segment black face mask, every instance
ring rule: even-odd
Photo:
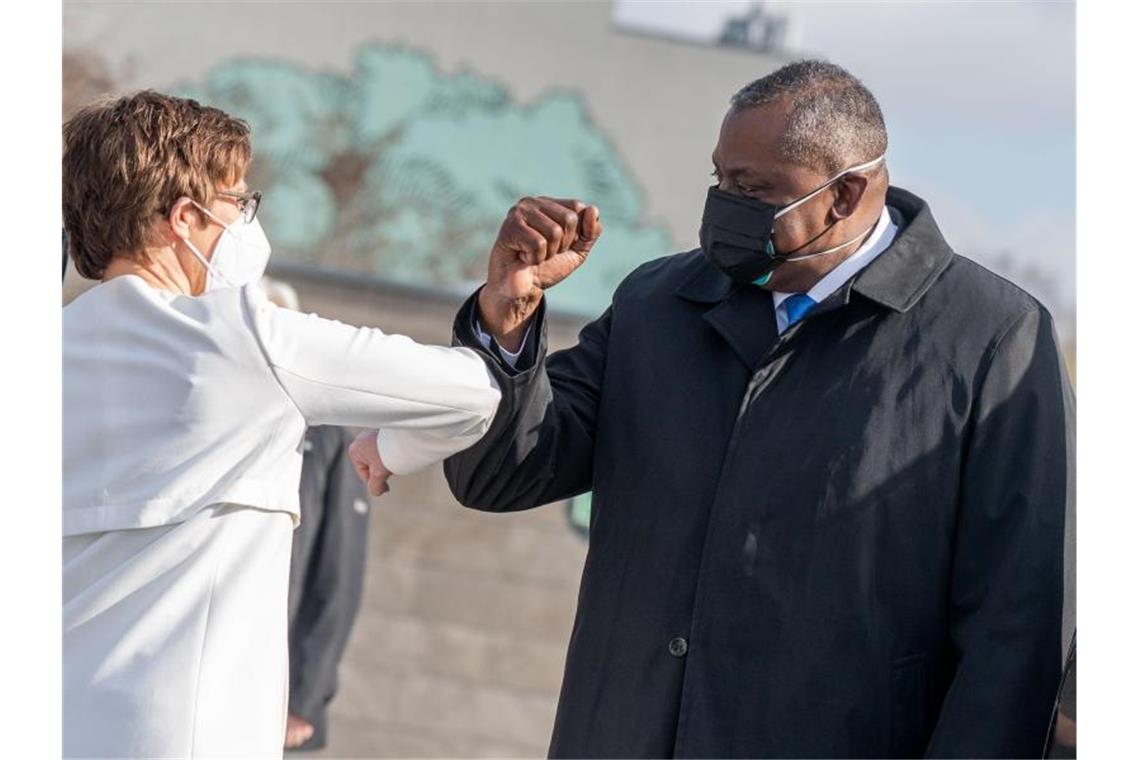
[[[716,185],[709,188],[699,234],[701,248],[706,257],[736,283],[745,284],[754,283],[765,284],[773,271],[786,258],[776,255],[771,239],[776,215],[780,207],[751,198],[722,191]]]
[[[699,235],[701,248],[706,257],[736,283],[766,285],[776,267],[785,263],[833,253],[860,238],[865,232],[839,245],[826,250],[800,256],[776,253],[772,240],[775,219],[807,201],[847,174],[869,168],[883,160],[883,155],[873,160],[844,170],[807,194],[784,206],[780,206],[720,190],[716,185],[709,187]]]

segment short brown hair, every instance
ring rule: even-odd
[[[116,254],[141,258],[151,236],[153,224],[183,195],[207,205],[218,189],[234,184],[245,172],[251,158],[250,129],[242,120],[191,99],[172,97],[151,90],[107,101],[81,108],[63,127],[63,219],[76,269],[84,278],[99,279]]]

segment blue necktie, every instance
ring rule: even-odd
[[[789,328],[804,318],[809,311],[816,305],[815,301],[807,295],[802,293],[797,293],[789,296],[783,301],[787,318],[787,323]]]

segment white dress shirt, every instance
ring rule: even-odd
[[[195,298],[156,289],[130,274],[97,285],[65,307],[63,315],[63,535],[157,526],[182,521],[207,505],[229,503],[299,515],[298,494],[305,427],[326,424],[377,428],[379,452],[388,468],[398,475],[423,468],[474,444],[488,428],[501,394],[485,363],[470,349],[419,345],[410,339],[276,307],[255,285],[217,290]]]
[[[828,273],[809,290],[807,295],[818,304],[830,295],[887,249],[897,234],[898,228],[891,219],[888,210],[884,207],[876,224],[867,240],[850,256]],[[782,334],[789,326],[784,301],[793,293],[773,292],[773,304],[778,332]],[[499,346],[499,353],[508,366],[514,369],[529,339],[531,332],[529,327],[517,352],[511,352]],[[474,318],[474,330],[484,348],[490,350],[492,337],[483,330],[478,318]]]
[[[897,233],[898,228],[891,219],[888,210],[884,207],[876,224],[867,240],[852,254],[818,281],[806,294],[817,304],[821,302],[837,290],[852,277],[868,265],[890,245]],[[782,334],[788,327],[788,318],[784,301],[794,293],[772,291],[772,295],[778,333]]]

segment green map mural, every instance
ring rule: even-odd
[[[265,194],[261,217],[278,257],[344,270],[365,271],[396,282],[466,293],[484,279],[488,249],[508,208],[521,196],[539,194],[583,199],[600,207],[607,232],[582,269],[550,293],[552,307],[592,315],[602,311],[619,280],[639,263],[672,252],[673,244],[664,226],[646,221],[643,193],[609,140],[590,118],[578,94],[553,90],[529,104],[516,103],[502,85],[467,71],[451,75],[440,73],[429,54],[398,47],[374,45],[358,49],[350,76],[313,71],[283,60],[232,60],[212,69],[203,82],[178,88],[180,93],[244,118],[253,129],[255,159],[247,181]]]

